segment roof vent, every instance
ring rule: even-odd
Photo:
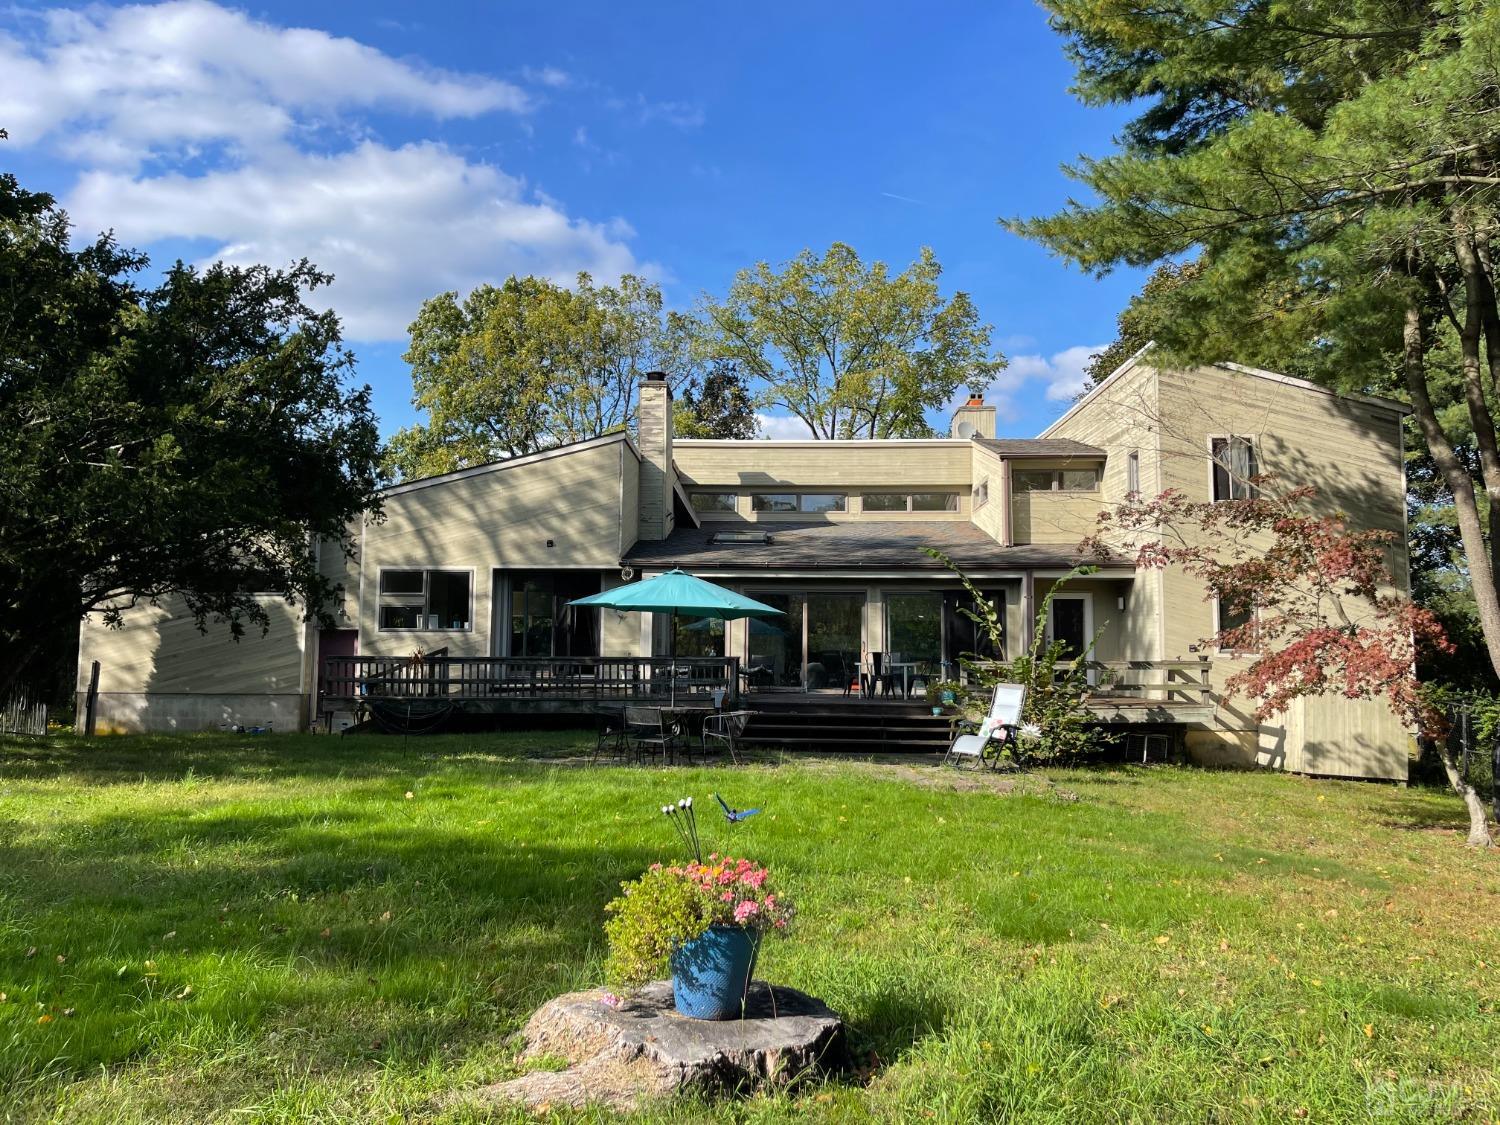
[[[761,531],[724,531],[715,533],[709,537],[709,545],[728,544],[769,544],[773,541],[770,533]]]

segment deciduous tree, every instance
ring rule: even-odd
[[[1441,734],[1444,722],[1422,691],[1415,672],[1419,652],[1453,650],[1436,615],[1400,594],[1386,560],[1394,537],[1389,531],[1353,529],[1343,516],[1316,512],[1310,486],[1280,490],[1271,477],[1255,478],[1259,496],[1236,501],[1197,501],[1174,489],[1153,498],[1132,497],[1099,517],[1098,531],[1080,547],[1102,556],[1123,554],[1141,568],[1177,567],[1203,584],[1206,598],[1217,599],[1232,624],[1201,640],[1206,646],[1243,655],[1247,661],[1223,683],[1225,694],[1241,694],[1255,701],[1258,722],[1283,713],[1298,698],[1331,694],[1350,699],[1383,701],[1410,726],[1430,734]],[[1470,843],[1488,846],[1492,841],[1484,805],[1444,748],[1445,768],[1456,792],[1464,799],[1471,818]]]
[[[851,247],[835,242],[820,259],[808,249],[777,269],[764,261],[738,274],[723,301],[705,300],[703,345],[711,357],[737,362],[756,383],[759,404],[788,410],[821,438],[920,437],[932,433],[925,413],[948,402],[960,387],[986,388],[1006,362],[991,346],[991,327],[982,323],[969,296],[960,292],[945,300],[937,288],[941,269],[931,250],[924,248],[918,260],[894,277],[883,262],[865,265]]]
[[[103,237],[74,251],[67,219],[47,195],[25,191],[11,175],[0,178],[0,460],[0,695],[27,673],[35,656],[57,637],[77,634],[81,616],[95,610],[116,623],[122,607],[179,593],[200,624],[222,618],[236,635],[268,618],[255,593],[281,595],[319,614],[331,592],[316,563],[316,540],[348,546],[348,522],[376,506],[378,435],[367,388],[348,385],[354,357],[342,347],[337,317],[308,307],[303,294],[329,280],[304,261],[287,269],[173,266],[155,288],[135,281],[147,260]]]
[[[714,363],[706,374],[690,376],[679,389],[674,418],[675,436],[689,438],[742,440],[754,438],[759,430],[753,395],[736,365],[726,362]]]
[[[426,420],[397,434],[390,444],[389,465],[404,477],[425,476],[597,436],[629,425],[634,419],[636,386],[647,371],[664,370],[676,384],[687,375],[689,333],[685,318],[665,311],[659,286],[628,274],[616,285],[597,286],[586,273],[571,288],[537,277],[511,277],[498,286],[480,285],[461,300],[455,292],[444,293],[426,301],[410,328],[410,346],[405,356],[412,369],[414,403]]]

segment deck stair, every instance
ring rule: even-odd
[[[793,751],[820,751],[866,753],[942,753],[949,745],[949,717],[932,715],[930,706],[913,701],[865,700],[837,695],[779,695],[772,693],[755,693],[744,698],[741,705],[755,713],[747,728],[746,739],[751,745]]]

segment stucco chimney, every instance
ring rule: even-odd
[[[973,437],[996,438],[996,410],[994,406],[985,404],[981,392],[971,392],[968,401],[956,410],[951,420],[950,433],[951,437],[967,439]]]
[[[643,378],[638,390],[638,444],[643,460],[640,470],[639,533],[640,540],[662,540],[670,534],[674,526],[672,451],[673,433],[673,408],[671,391],[664,372],[650,372]]]

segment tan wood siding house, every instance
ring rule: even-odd
[[[1029,642],[1031,620],[1046,591],[1080,560],[1078,542],[1095,530],[1098,515],[1133,490],[1150,496],[1169,486],[1210,497],[1216,439],[1234,439],[1285,481],[1317,485],[1323,502],[1349,513],[1357,524],[1405,532],[1400,404],[1338,395],[1296,380],[1229,364],[1187,371],[1159,370],[1137,356],[1079,402],[1037,439],[999,438],[993,408],[976,397],[957,410],[948,438],[879,441],[674,441],[670,390],[658,377],[643,383],[637,438],[619,434],[392,487],[384,497],[384,517],[361,525],[353,558],[327,548],[320,565],[343,590],[335,630],[320,630],[278,603],[272,633],[232,643],[221,625],[202,635],[167,604],[131,610],[123,630],[83,622],[80,691],[92,659],[102,663],[101,712],[111,729],[197,729],[274,715],[278,727],[305,725],[319,717],[318,670],[326,652],[405,658],[418,651],[482,657],[648,656],[666,650],[666,623],[621,614],[566,610],[568,599],[679,566],[786,608],[785,627],[678,628],[678,650],[738,658],[766,690],[835,691],[867,652],[898,655],[930,677],[958,675],[958,657],[976,644],[961,584],[923,549],[943,550],[1004,610],[1007,657]],[[1214,606],[1178,572],[1140,572],[1118,560],[1062,589],[1049,630],[1067,638],[1098,633],[1099,660],[1149,662],[1209,659],[1215,691],[1211,713],[1192,720],[1186,746],[1201,759],[1346,776],[1403,778],[1408,736],[1380,705],[1321,700],[1298,705],[1277,724],[1254,724],[1245,701],[1224,697],[1217,687],[1233,670],[1233,658],[1201,649],[1214,630]],[[1405,584],[1405,549],[1392,562]]]

